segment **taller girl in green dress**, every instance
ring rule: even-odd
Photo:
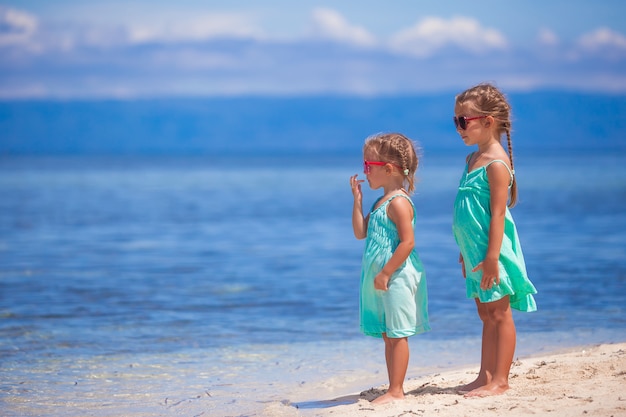
[[[501,394],[509,388],[508,377],[514,354],[516,341],[516,331],[511,308],[527,312],[536,311],[536,305],[532,294],[537,292],[527,276],[525,264],[515,224],[509,210],[517,201],[517,187],[514,170],[511,137],[510,107],[502,93],[491,84],[480,84],[456,96],[454,121],[459,134],[466,145],[479,148],[466,158],[466,165],[460,183],[454,206],[453,232],[460,251],[460,261],[466,282],[467,297],[475,299],[479,316],[483,323],[481,365],[478,377],[460,390],[468,396],[484,396]],[[508,155],[500,142],[503,133],[507,136]]]
[[[361,277],[360,298],[360,330],[367,335],[384,339],[386,364],[389,378],[389,390],[372,403],[384,403],[404,398],[403,384],[409,360],[408,337],[430,330],[428,319],[426,281],[422,264],[414,247],[415,208],[409,196],[414,187],[414,177],[418,161],[413,143],[403,135],[394,133],[377,135],[368,139],[364,146],[364,170],[369,186],[373,189],[383,188],[384,194],[374,204],[370,213],[364,217],[362,206],[361,180],[355,175],[350,178],[354,201],[352,219],[354,234],[359,239],[366,238]]]

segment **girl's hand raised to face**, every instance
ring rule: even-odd
[[[362,198],[362,194],[361,185],[364,181],[365,180],[358,179],[358,174],[353,175],[355,176],[350,177],[350,183],[353,195],[355,199],[360,201]]]

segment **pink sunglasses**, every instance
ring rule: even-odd
[[[480,119],[488,117],[489,116],[483,115],[485,116],[467,117],[465,116],[453,117],[453,120],[457,129],[459,128],[466,131],[468,122],[472,120]]]
[[[370,161],[364,160],[364,173],[368,175],[371,171],[371,167],[372,165],[377,166],[384,166],[388,164],[389,164],[398,168],[402,171],[402,168],[397,165],[391,163],[380,161]]]

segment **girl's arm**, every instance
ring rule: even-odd
[[[362,209],[362,196],[361,183],[365,180],[358,180],[356,174],[350,178],[350,182],[354,199],[352,218],[352,222],[354,234],[357,239],[364,239],[367,234],[367,223],[369,215],[364,217]]]
[[[489,289],[495,284],[499,284],[500,280],[499,275],[499,259],[504,231],[504,223],[509,190],[509,186],[511,179],[509,170],[501,163],[493,163],[487,168],[487,172],[490,189],[490,201],[491,217],[488,238],[488,245],[485,259],[474,268],[473,273],[482,269],[483,273],[481,284],[481,289]]]
[[[390,277],[406,260],[410,255],[414,247],[414,232],[412,223],[413,215],[413,208],[410,202],[403,198],[395,198],[389,203],[388,210],[389,217],[394,223],[398,231],[400,242],[389,260],[375,278],[374,283],[375,288],[379,290],[387,290]]]

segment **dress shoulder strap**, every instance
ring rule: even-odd
[[[373,203],[371,211],[372,212],[388,205],[391,201],[397,197],[402,197],[408,200],[412,207],[413,208],[414,216],[415,218],[415,207],[413,202],[409,196],[403,193],[398,193],[391,196],[386,200],[380,204],[378,203],[382,200],[383,196],[380,197]]]
[[[414,204],[409,195],[402,193],[392,195],[385,203],[382,204],[387,205],[391,202],[391,201],[397,197],[401,197],[406,199],[410,204],[413,210],[413,217],[415,221],[417,215],[416,212]]]
[[[397,197],[402,197],[406,199],[410,202],[411,205],[415,205],[414,204],[409,196],[403,193],[399,193],[392,195],[387,201],[388,204],[390,202]]]
[[[494,159],[485,165],[485,169],[495,162],[498,162],[504,165],[509,172],[511,181],[510,182],[509,187],[511,187],[513,183],[514,175],[515,171],[511,169],[505,161],[498,159]]]

